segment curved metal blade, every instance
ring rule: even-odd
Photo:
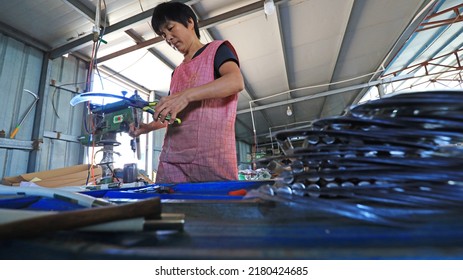
[[[93,103],[102,103],[102,101],[110,101],[114,99],[116,99],[113,101],[124,100],[129,100],[131,99],[124,96],[123,96],[107,93],[87,92],[86,93],[82,93],[74,97],[70,100],[70,106],[74,106],[80,103],[90,101]]]

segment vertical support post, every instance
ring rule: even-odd
[[[41,70],[38,94],[39,99],[36,106],[35,111],[33,126],[31,137],[31,141],[39,141],[39,138],[42,133],[43,129],[42,124],[42,114],[44,106],[46,82],[48,77],[49,59],[49,53],[44,53],[42,61],[42,65]],[[27,165],[27,173],[35,172],[37,167],[38,153],[38,146],[35,146],[35,149],[30,152]]]

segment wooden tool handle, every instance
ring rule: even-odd
[[[34,237],[43,234],[61,230],[69,230],[101,223],[138,217],[144,217],[148,219],[159,219],[161,214],[161,204],[159,198],[151,198],[141,201],[118,205],[83,209],[81,210],[68,211],[55,214],[22,220],[0,225],[0,238]]]
[[[17,126],[11,134],[10,137],[10,139],[14,139],[19,130],[19,126]]]

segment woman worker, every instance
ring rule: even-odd
[[[200,42],[200,34],[196,16],[189,6],[176,2],[168,2],[157,5],[153,11],[152,24],[155,33],[163,37],[167,43],[184,56],[183,62],[173,71],[169,96],[161,98],[155,108],[154,121],[147,124],[140,124],[138,129],[131,127],[130,135],[134,137],[167,126],[166,116],[170,116],[156,178],[156,183],[193,182],[236,180],[238,175],[235,136],[235,122],[238,94],[244,87],[243,77],[240,71],[238,57],[232,45],[227,41],[214,41],[205,45]],[[179,124],[172,121],[179,118],[183,121]]]

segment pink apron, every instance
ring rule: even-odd
[[[197,182],[231,180],[237,180],[238,175],[235,136],[235,124],[238,93],[224,98],[214,98],[191,103],[177,116],[183,120],[180,125],[175,124],[168,127],[164,141],[163,149],[160,156],[160,161],[156,178],[156,183],[191,182]],[[175,69],[172,79],[170,89],[170,94],[177,94],[185,89],[202,85],[214,81],[214,57],[219,46],[225,42],[236,55],[235,50],[228,41],[212,41],[202,53],[188,62],[184,62]]]

